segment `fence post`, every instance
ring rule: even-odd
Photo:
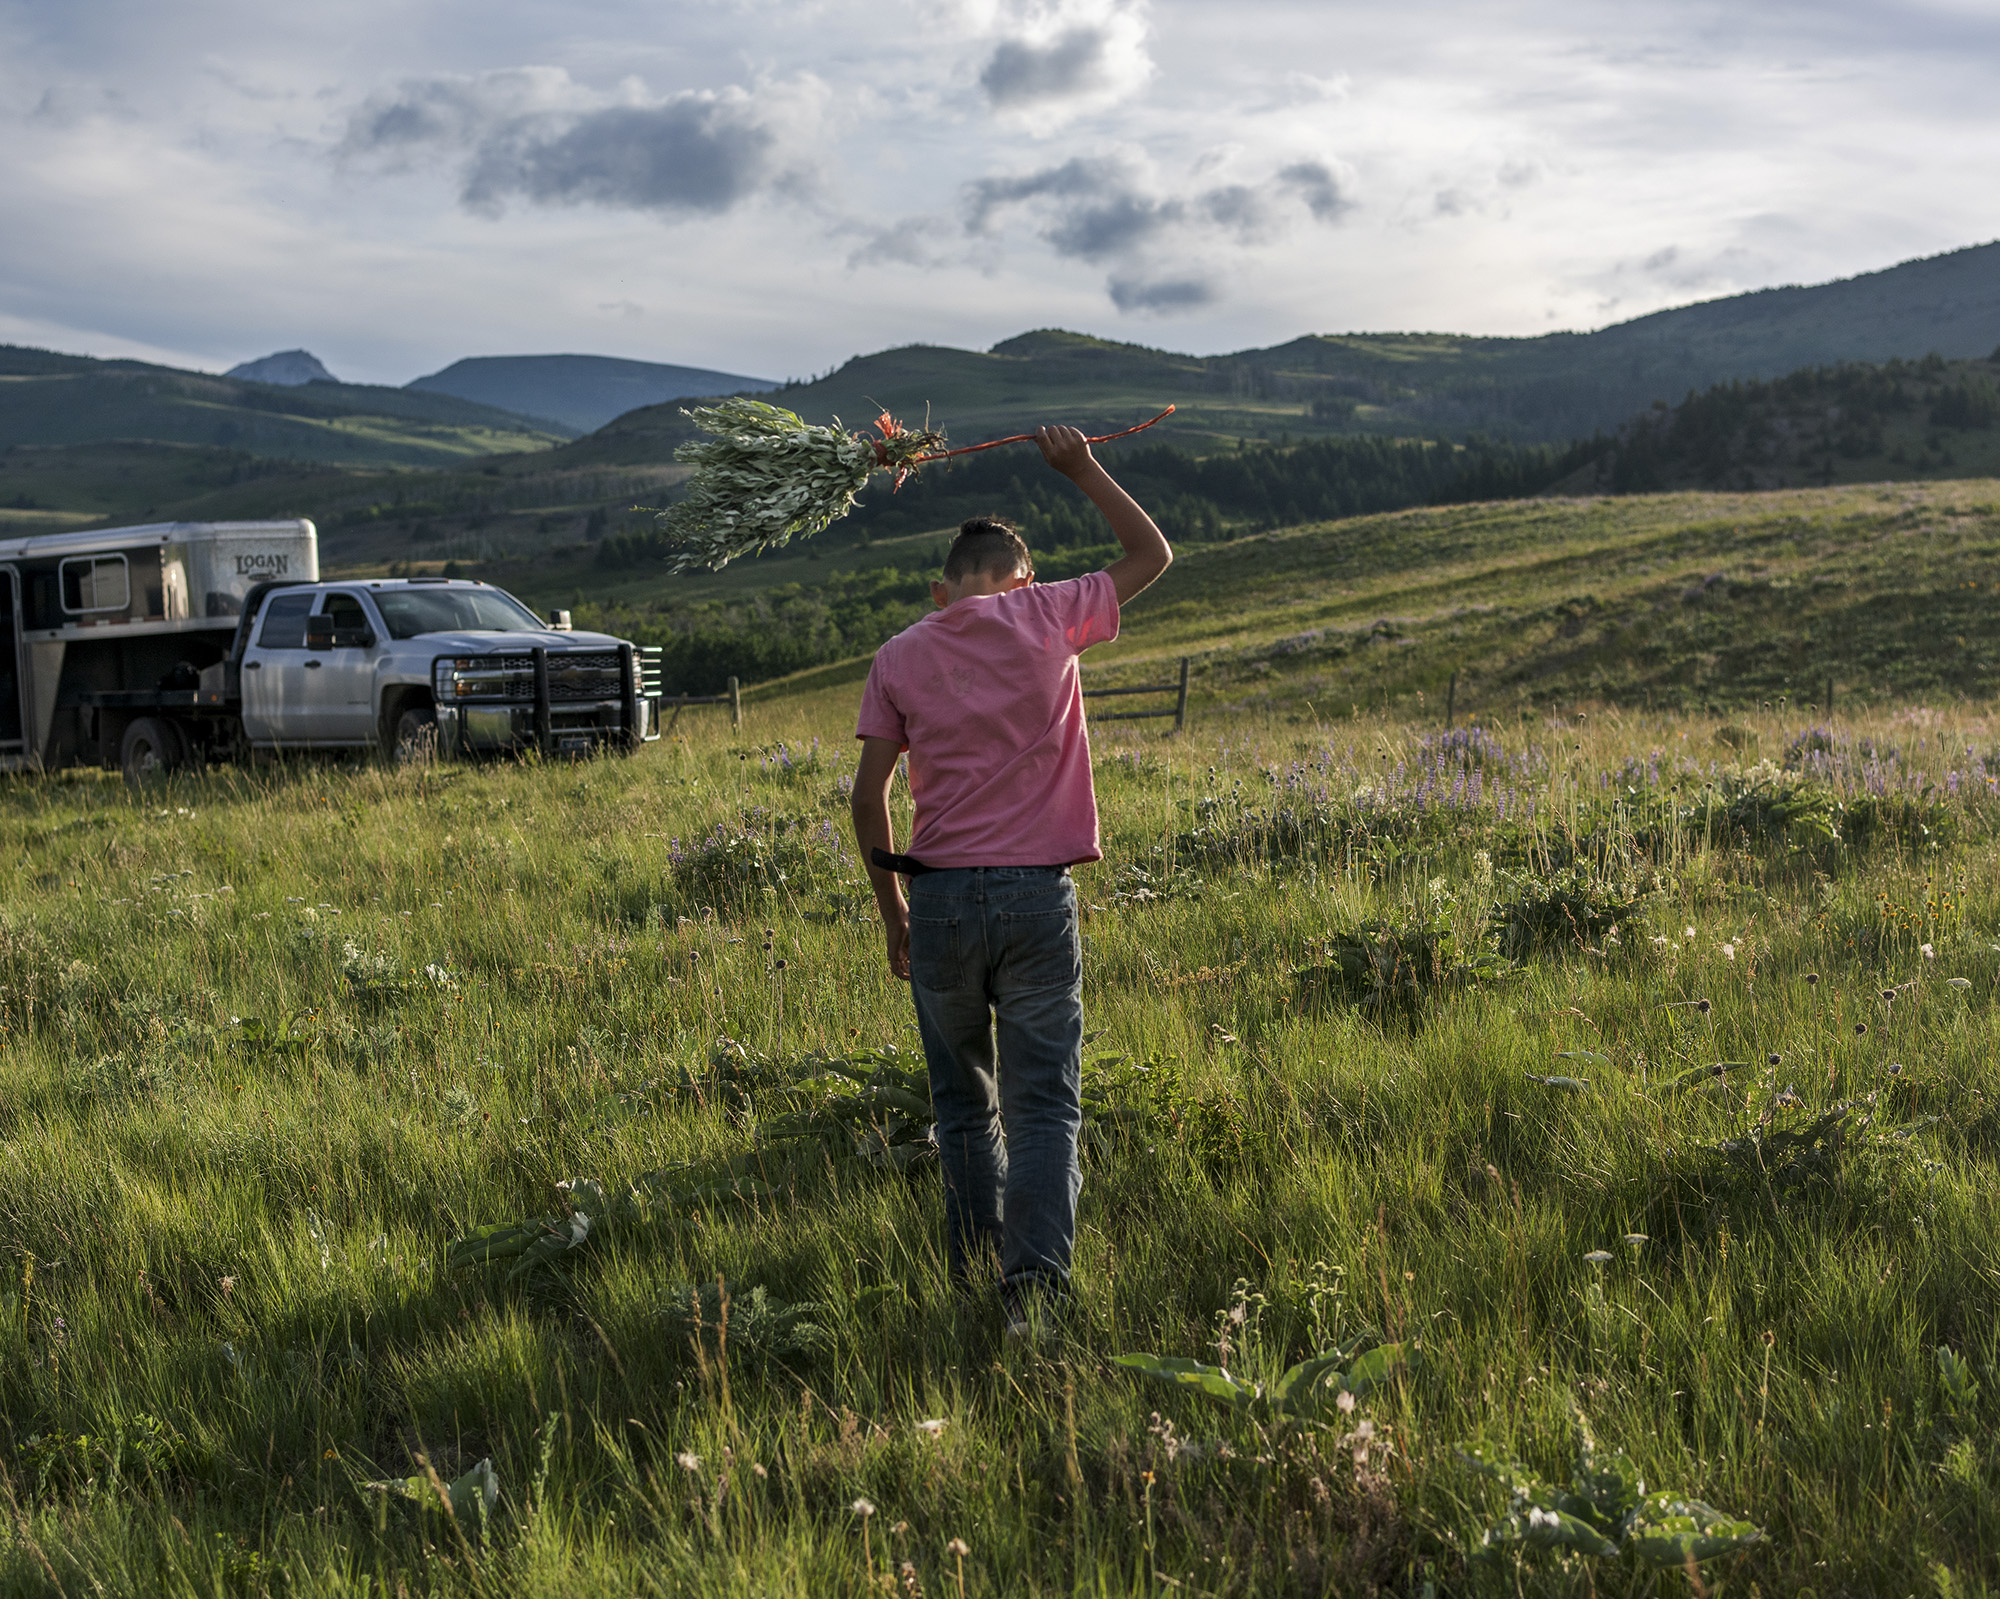
[[[1177,705],[1175,713],[1174,732],[1181,732],[1185,730],[1189,690],[1190,658],[1183,655],[1180,662]]]
[[[739,679],[732,675],[728,680],[733,730],[740,731],[742,716]]]
[[[1446,715],[1446,731],[1452,730],[1454,724],[1456,683],[1458,674],[1454,671],[1451,675],[1448,685]]]

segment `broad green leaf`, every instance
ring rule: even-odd
[[[1331,1402],[1343,1386],[1340,1369],[1346,1359],[1345,1351],[1335,1350],[1312,1358],[1289,1368],[1270,1389],[1268,1397],[1272,1407],[1281,1412],[1299,1415],[1315,1415]]]
[[[933,1117],[933,1108],[927,1097],[922,1097],[904,1088],[884,1084],[875,1086],[872,1091],[878,1100],[908,1115],[927,1122]]]
[[[1482,1444],[1460,1448],[1457,1452],[1463,1463],[1480,1474],[1498,1481],[1511,1491],[1526,1498],[1546,1498],[1551,1490],[1517,1460],[1496,1455]]]
[[[1159,1357],[1143,1351],[1113,1357],[1115,1363],[1157,1379],[1192,1388],[1238,1408],[1247,1407],[1258,1398],[1256,1385],[1235,1378],[1222,1369],[1181,1357]]]
[[[485,1458],[445,1487],[445,1497],[442,1503],[433,1479],[423,1473],[400,1478],[364,1482],[361,1486],[367,1490],[397,1495],[428,1508],[439,1508],[446,1502],[455,1518],[477,1517],[482,1506],[489,1515],[496,1504],[500,1489],[497,1475],[490,1458]]]
[[[558,1256],[580,1247],[587,1241],[591,1230],[589,1216],[579,1212],[544,1229],[521,1253],[520,1259],[509,1275],[510,1280],[519,1280]]]
[[[1662,1492],[1647,1496],[1632,1512],[1627,1523],[1627,1545],[1643,1561],[1665,1568],[1685,1566],[1690,1558],[1700,1561],[1751,1546],[1763,1538],[1762,1531],[1749,1522],[1728,1516],[1702,1502]]]
[[[1549,1505],[1530,1502],[1519,1504],[1486,1534],[1487,1545],[1517,1544],[1532,1549],[1566,1549],[1589,1556],[1602,1557],[1617,1554],[1618,1546],[1582,1518]]]
[[[1980,1386],[1967,1363],[1947,1346],[1937,1346],[1936,1357],[1941,1382],[1954,1408],[1968,1408],[1977,1398]]]
[[[1623,1451],[1600,1451],[1586,1444],[1574,1465],[1572,1491],[1590,1506],[1594,1519],[1605,1525],[1618,1525],[1638,1505],[1645,1494],[1645,1485],[1635,1465]]]
[[[494,1508],[500,1491],[497,1474],[489,1457],[481,1460],[473,1467],[450,1484],[447,1491],[454,1516],[462,1517],[482,1510],[489,1515]]]
[[[586,1214],[594,1220],[601,1220],[605,1215],[606,1197],[602,1185],[598,1180],[587,1178],[576,1178],[557,1184],[558,1189],[567,1193],[573,1208]]]
[[[533,1218],[526,1221],[497,1225],[479,1230],[451,1243],[446,1260],[447,1270],[490,1260],[513,1258],[521,1254],[545,1231],[555,1223],[549,1218]]]
[[[865,1316],[879,1313],[889,1307],[906,1302],[908,1296],[902,1285],[894,1283],[883,1283],[861,1287],[854,1296],[853,1303],[856,1311]]]
[[[427,1477],[419,1474],[403,1478],[365,1481],[360,1485],[365,1490],[397,1495],[419,1503],[437,1503],[437,1497]]]
[[[1419,1352],[1400,1343],[1382,1345],[1357,1358],[1345,1373],[1342,1386],[1357,1396],[1363,1395],[1389,1382],[1405,1369],[1414,1368],[1419,1359]]]

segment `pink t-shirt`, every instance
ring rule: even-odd
[[[1112,578],[1100,572],[1065,582],[1037,584],[999,595],[967,597],[925,617],[881,646],[872,664],[858,721],[857,738],[891,738],[907,750],[915,819],[908,854],[933,867],[1058,865],[1102,858],[1077,658],[1082,650],[1117,636],[1120,614]]]

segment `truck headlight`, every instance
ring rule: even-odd
[[[461,657],[437,659],[434,666],[434,694],[439,704],[472,698],[517,698],[532,693],[531,683],[525,688],[516,680],[523,675],[510,669],[504,661],[492,658]]]

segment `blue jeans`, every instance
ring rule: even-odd
[[[949,1255],[953,1277],[963,1282],[997,1256],[1004,1286],[1064,1292],[1071,1267],[1080,1172],[1081,957],[1075,892],[1066,869],[993,867],[938,870],[912,878],[909,889],[912,989],[928,1066],[944,1182]]]

